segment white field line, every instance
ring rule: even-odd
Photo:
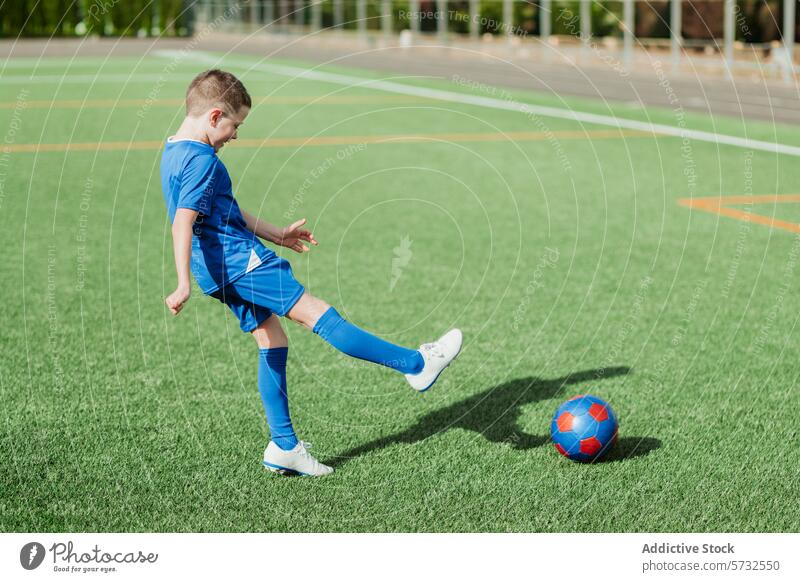
[[[638,131],[748,149],[800,157],[800,147],[667,125],[559,108],[529,104],[444,90],[421,87],[390,81],[384,81],[268,63],[254,63],[226,58],[224,62],[232,65],[283,76],[331,83],[340,85],[364,87],[380,91],[503,110],[605,126]],[[187,54],[176,51],[156,51],[156,55],[168,58],[181,58],[211,65],[222,65],[222,59],[203,52]]]
[[[13,69],[40,70],[54,69],[63,70],[68,67],[70,71],[79,68],[89,68],[96,71],[98,66],[104,66],[109,67],[113,64],[124,64],[140,65],[140,57],[115,57],[110,61],[105,57],[88,57],[83,56],[74,58],[38,57],[14,57],[6,58],[2,66],[7,70]]]
[[[94,83],[117,83],[130,81],[151,82],[157,81],[164,82],[175,82],[188,83],[193,78],[194,74],[174,74],[168,75],[153,73],[155,74],[79,74],[75,75],[67,74],[21,75],[0,75],[0,85],[9,84],[19,84],[23,85],[57,83],[75,83],[79,84]]]

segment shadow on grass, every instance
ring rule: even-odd
[[[604,463],[621,461],[637,457],[646,455],[651,451],[660,448],[662,442],[658,439],[649,437],[620,437],[615,446],[606,456],[597,462]]]
[[[565,386],[587,382],[596,382],[604,378],[625,375],[631,370],[626,367],[615,367],[602,370],[588,370],[575,373],[561,378],[546,380],[535,377],[520,378],[497,386],[424,416],[414,425],[403,431],[381,438],[346,451],[337,457],[332,464],[341,465],[356,457],[396,444],[411,444],[425,439],[452,428],[458,428],[474,431],[493,443],[506,443],[519,450],[526,450],[550,443],[550,436],[524,434],[516,427],[523,405],[553,397]],[[620,437],[616,445],[603,462],[618,461],[646,454],[662,445],[658,439],[643,437]]]

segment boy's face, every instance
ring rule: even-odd
[[[248,107],[243,107],[235,114],[228,114],[217,108],[211,110],[207,113],[208,117],[209,126],[207,135],[215,151],[219,151],[227,142],[238,137],[238,128],[242,125],[250,110]]]

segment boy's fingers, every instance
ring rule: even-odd
[[[177,315],[182,309],[182,308],[188,300],[188,297],[182,301],[178,301],[174,299],[170,296],[165,299],[165,302],[170,311],[173,315]]]
[[[305,224],[306,220],[305,218],[299,220],[292,224],[289,228],[290,231],[295,229]]]

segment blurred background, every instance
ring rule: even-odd
[[[631,0],[576,1],[536,0],[186,0],[17,0],[0,4],[0,38],[41,37],[186,37],[213,23],[213,33],[272,36],[276,39],[313,35],[318,42],[374,46],[423,44],[445,47],[464,47],[490,52],[505,51],[522,58],[564,59],[582,64],[615,65],[627,68],[658,58],[669,62],[673,71],[699,69],[726,74],[749,73],[790,80],[796,75],[798,61],[795,48],[798,32],[797,0],[683,0],[661,1]]]

